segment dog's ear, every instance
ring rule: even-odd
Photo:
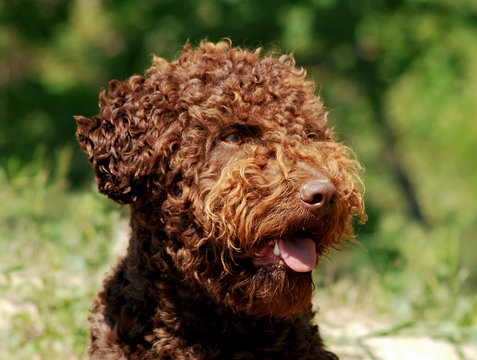
[[[100,95],[100,110],[99,114],[91,118],[80,116],[74,116],[78,125],[76,135],[82,149],[88,156],[89,161],[94,169],[99,191],[119,203],[124,204],[133,202],[140,196],[147,196],[152,181],[156,186],[161,183],[167,171],[167,160],[168,154],[174,148],[177,137],[171,135],[171,131],[167,130],[169,137],[160,136],[170,124],[171,113],[163,112],[164,96],[160,91],[148,89],[145,78],[141,76],[134,76],[122,83],[116,80],[110,81],[108,94],[103,90]]]

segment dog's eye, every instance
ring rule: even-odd
[[[240,135],[235,133],[231,133],[233,134],[230,134],[223,139],[223,141],[229,144],[235,145],[239,145],[241,143],[242,139]]]
[[[308,133],[307,135],[307,139],[314,141],[319,141],[320,139],[320,138],[317,133],[311,132],[313,133]]]

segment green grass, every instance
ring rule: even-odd
[[[91,302],[101,285],[101,280],[115,258],[114,250],[124,232],[124,224],[128,209],[120,209],[112,202],[98,194],[94,185],[80,191],[72,191],[65,180],[70,157],[66,149],[58,155],[55,165],[47,165],[40,151],[31,165],[21,166],[13,160],[0,169],[0,200],[2,207],[0,214],[0,359],[84,359],[88,338],[87,317]],[[326,261],[316,274],[320,296],[334,299],[338,302],[365,307],[376,315],[385,314],[395,318],[398,325],[393,328],[393,332],[413,330],[459,342],[477,339],[477,298],[472,292],[466,293],[462,290],[468,273],[461,266],[459,260],[462,254],[460,227],[456,221],[444,222],[428,230],[411,223],[403,217],[389,215],[381,218],[371,233],[363,234],[360,239],[364,246],[354,245],[342,252],[332,255],[333,261]]]
[[[83,357],[88,336],[87,323],[88,308],[100,285],[103,274],[112,260],[110,255],[117,235],[114,230],[120,219],[116,206],[99,195],[94,188],[78,193],[69,191],[65,177],[68,153],[64,150],[52,172],[47,170],[40,154],[35,162],[25,167],[19,167],[13,161],[0,171],[0,198],[3,205],[0,215],[0,359],[41,359],[64,358],[75,359]]]
[[[460,259],[463,253],[470,250],[462,246],[459,224],[451,222],[438,224],[428,229],[413,223],[404,217],[387,216],[373,233],[361,238],[362,246],[354,245],[342,252],[334,253],[315,276],[318,284],[318,291],[325,297],[337,299],[338,302],[363,309],[377,316],[385,315],[393,320],[399,330],[394,332],[419,333],[429,336],[446,339],[453,342],[477,341],[477,298],[474,288],[464,289],[469,280],[469,269],[462,266]]]

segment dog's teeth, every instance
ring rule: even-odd
[[[278,257],[279,256],[281,255],[280,248],[279,250],[278,242],[276,242],[274,247],[273,254]]]

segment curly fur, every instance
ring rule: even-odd
[[[215,44],[204,42],[196,49],[187,44],[178,60],[170,63],[157,57],[145,76],[136,75],[122,82],[111,80],[108,93],[100,92],[100,113],[92,118],[77,116],[77,138],[94,169],[99,191],[121,204],[129,204],[131,209],[131,235],[127,255],[121,259],[104,283],[104,289],[95,301],[90,320],[91,334],[89,355],[93,359],[336,359],[335,355],[325,350],[316,326],[312,324],[311,297],[313,286],[310,272],[296,272],[280,263],[256,266],[253,261],[273,239],[289,237],[305,229],[312,234],[318,256],[345,239],[353,239],[351,220],[355,215],[365,218],[358,174],[359,166],[350,149],[334,140],[333,132],[326,126],[326,113],[303,69],[297,69],[291,55],[259,57],[260,49],[252,52],[231,46],[227,41]],[[297,196],[304,184],[315,178],[327,178],[336,188],[332,212],[314,213],[301,204]]]

